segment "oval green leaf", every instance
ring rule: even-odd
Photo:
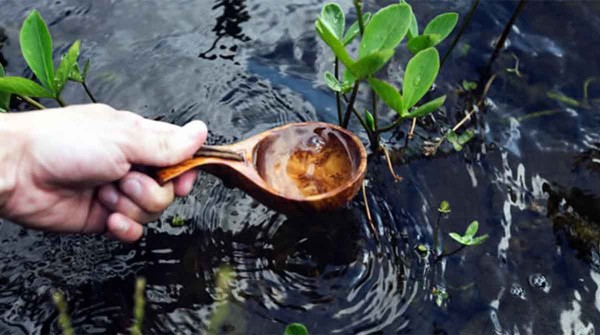
[[[477,237],[471,240],[470,244],[468,245],[474,246],[479,245],[486,241],[488,238],[489,237],[488,234],[484,234],[484,235]]]
[[[422,50],[432,47],[438,44],[441,40],[439,34],[424,34],[424,35],[413,37],[415,38],[410,39],[407,45],[412,54],[416,54]]]
[[[0,112],[7,112],[9,109],[11,94],[10,92],[0,92]],[[1,63],[0,66],[0,78],[6,77],[5,76],[5,72],[3,67]]]
[[[77,40],[70,48],[67,53],[63,56],[60,64],[56,71],[54,80],[55,80],[56,91],[59,95],[66,83],[73,72],[78,70],[77,62],[80,52],[81,41]]]
[[[343,45],[346,46],[351,43],[354,39],[360,32],[360,28],[358,20],[357,20],[350,26],[346,32],[346,33],[343,38]],[[363,14],[363,23],[365,26],[368,24],[371,17],[371,13],[368,12]]]
[[[324,75],[324,79],[327,86],[335,92],[341,92],[342,90],[342,86],[332,73],[328,71],[326,71]]]
[[[394,54],[394,49],[388,49],[375,52],[361,58],[355,63],[348,67],[348,68],[357,79],[363,79],[372,75],[382,68],[391,58]]]
[[[52,56],[53,47],[51,37],[46,24],[37,10],[33,10],[29,15],[24,22],[20,32],[20,43],[22,54],[28,65],[45,88],[56,93],[54,82],[54,68]]]
[[[367,110],[365,110],[365,120],[370,130],[375,130],[374,119],[372,114]]]
[[[365,31],[359,47],[359,59],[364,57],[372,53],[388,49],[395,49],[402,40],[406,34],[410,23],[410,16],[412,11],[409,5],[405,4],[390,5],[380,10],[374,14],[369,23],[365,28]]]
[[[467,239],[466,239],[458,234],[454,232],[449,233],[449,236],[456,241],[461,244],[468,245],[467,243],[468,243]]]
[[[474,220],[476,221],[471,222],[466,231],[464,236],[472,238],[477,232],[478,230],[478,221]]]
[[[407,32],[407,37],[409,41],[413,39],[415,37],[419,35],[419,31],[417,19],[415,15],[411,9],[411,14],[408,31]]]
[[[408,110],[418,102],[426,93],[430,88],[435,80],[439,71],[440,62],[439,61],[439,54],[435,48],[428,48],[418,53],[409,60],[404,76],[403,86],[404,109]]]
[[[373,78],[368,79],[370,85],[378,96],[382,99],[387,106],[401,115],[399,116],[404,116],[403,108],[403,104],[402,97],[398,90],[392,85],[384,81]]]
[[[341,41],[335,36],[335,32],[326,24],[319,18],[315,23],[315,27],[317,32],[321,38],[331,49],[337,58],[347,67],[348,67],[354,64],[354,62],[345,49]]]
[[[412,118],[422,117],[427,115],[437,110],[442,106],[445,101],[447,95],[443,95],[424,104],[420,106],[411,112],[409,116]]]
[[[338,40],[342,40],[345,28],[345,16],[343,11],[338,4],[334,3],[328,3],[323,6],[320,18],[325,25],[333,32],[335,36]]]
[[[11,93],[30,97],[34,97],[53,98],[54,96],[53,92],[52,92],[32,81],[28,79],[19,77],[2,77],[0,80],[0,92]]]
[[[287,325],[284,331],[284,335],[309,335],[307,328],[302,324],[298,323],[292,323]]]
[[[437,16],[430,21],[424,29],[423,34],[436,34],[440,35],[440,42],[450,35],[450,34],[456,25],[458,21],[458,14],[453,12],[449,12]]]

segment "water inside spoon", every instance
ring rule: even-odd
[[[259,174],[272,189],[279,193],[289,197],[300,198],[326,193],[335,190],[349,181],[356,175],[359,163],[355,153],[351,150],[354,144],[348,135],[331,128],[310,125],[306,126],[289,128],[274,134],[259,144],[255,157],[255,165]]]

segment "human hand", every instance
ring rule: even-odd
[[[188,172],[174,181],[161,186],[149,176],[131,169],[133,164],[161,167],[172,165],[191,157],[203,144],[207,135],[206,125],[200,121],[193,121],[182,127],[162,122],[149,120],[130,112],[118,111],[103,104],[93,104],[0,116],[0,138],[3,143],[0,149],[0,215],[28,227],[58,232],[83,233],[98,233],[105,232],[117,239],[130,242],[139,239],[143,233],[142,224],[156,220],[162,211],[173,202],[175,196],[185,196],[190,192],[196,177],[196,172]]]

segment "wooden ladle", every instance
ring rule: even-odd
[[[219,146],[203,146],[194,157],[176,165],[162,169],[157,172],[157,179],[162,185],[191,169],[198,167],[243,190],[267,206],[284,213],[295,214],[316,211],[327,211],[341,207],[350,202],[360,189],[365,175],[367,161],[365,148],[359,139],[353,134],[345,129],[328,123],[313,122],[291,124],[271,129],[237,143]]]

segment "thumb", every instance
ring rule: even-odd
[[[131,144],[126,155],[130,163],[147,165],[158,167],[173,165],[192,157],[197,150],[202,146],[207,137],[207,127],[203,122],[198,120],[192,121],[182,127],[158,121],[143,119],[132,128]]]

